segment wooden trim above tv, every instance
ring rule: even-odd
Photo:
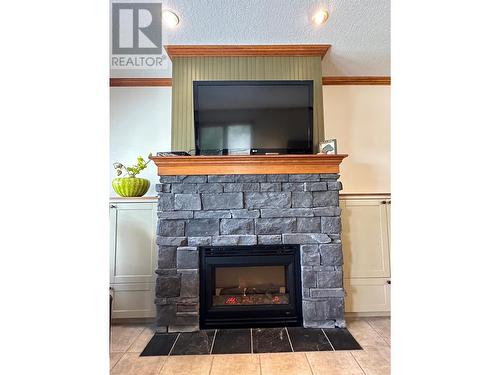
[[[279,45],[274,45],[165,45],[164,48],[171,59],[175,57],[217,56],[318,56],[323,58],[332,45],[328,44],[301,44]]]
[[[322,85],[391,85],[391,77],[354,76],[342,77],[324,76],[322,79]],[[172,78],[110,78],[110,87],[172,87]]]
[[[325,85],[391,85],[391,76],[324,76],[322,79],[322,84]]]
[[[157,86],[164,87],[168,87],[172,86],[172,78],[110,78],[110,86],[113,87],[159,87]]]
[[[343,159],[349,155],[344,154],[332,155],[322,154],[313,154],[309,155],[238,155],[216,156],[179,156],[151,157],[158,168],[158,175],[204,175],[211,174],[215,175],[234,174],[297,174],[320,173],[339,173],[339,167]]]

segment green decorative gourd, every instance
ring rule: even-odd
[[[136,177],[140,172],[146,168],[151,159],[146,162],[140,155],[137,159],[137,164],[127,167],[118,162],[113,164],[118,176],[120,176],[125,172],[128,176],[113,178],[112,185],[115,192],[122,197],[139,197],[144,195],[148,190],[150,186],[150,181],[146,179]],[[149,153],[149,157],[153,156]]]

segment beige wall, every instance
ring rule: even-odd
[[[390,193],[390,86],[323,86],[325,139],[336,138],[338,143],[338,153],[350,154],[341,165],[341,178],[344,188],[343,193]]]

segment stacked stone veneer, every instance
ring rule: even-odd
[[[281,174],[277,175],[210,175],[188,176],[162,176],[156,188],[159,195],[157,236],[158,252],[158,262],[156,290],[157,324],[159,330],[177,331],[198,329],[199,317],[199,263],[198,246],[212,246],[275,244],[299,244],[301,250],[303,313],[304,327],[323,327],[344,326],[344,291],[342,285],[342,251],[340,235],[341,227],[339,201],[339,191],[342,187],[337,174]]]

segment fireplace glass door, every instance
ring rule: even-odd
[[[270,326],[297,325],[302,324],[300,261],[299,247],[295,245],[288,245],[262,246],[200,247],[200,328],[261,327]]]
[[[286,273],[286,268],[282,265],[277,266],[230,267],[215,267],[215,292],[212,297],[214,306],[237,305],[264,305],[289,304],[289,294],[287,290]]]

